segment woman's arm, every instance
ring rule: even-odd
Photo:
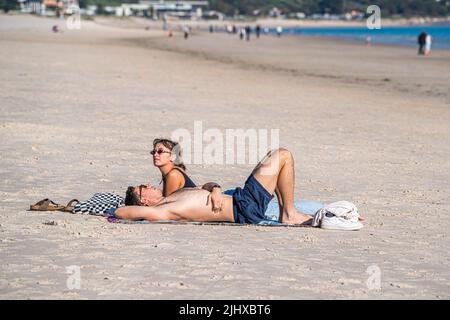
[[[185,180],[182,174],[177,170],[172,170],[166,175],[163,190],[163,196],[166,197],[170,195],[183,187],[185,183]]]
[[[210,182],[203,185],[202,189],[210,192],[210,194],[207,200],[207,204],[208,206],[210,202],[211,203],[213,212],[218,213],[222,211],[223,205],[223,196],[222,192],[221,187],[218,183]]]
[[[206,191],[212,192],[214,188],[216,188],[221,189],[220,185],[216,183],[212,182],[209,182],[205,184],[202,187],[203,190],[208,190]]]

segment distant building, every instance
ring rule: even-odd
[[[124,3],[119,6],[112,7],[112,6],[103,7],[102,13],[106,14],[110,14],[118,16],[143,16],[158,19],[170,17],[175,17],[187,19],[196,18],[201,18],[206,10],[209,6],[209,1],[205,0],[181,1],[171,0],[140,0],[139,3]],[[80,12],[78,0],[18,0],[20,7],[20,11],[26,13],[33,13],[45,15],[49,15],[72,14],[76,11]],[[98,10],[97,6],[89,6],[89,9],[85,9],[81,10],[82,14],[92,15]],[[206,15],[211,18],[217,16],[223,18],[222,14],[215,12],[208,12]]]
[[[288,16],[289,18],[300,19],[306,19],[307,16],[306,15],[304,12],[291,12],[293,13],[289,13]]]
[[[273,7],[269,12],[269,16],[272,17],[277,18],[282,16],[282,14],[281,10],[276,7]]]
[[[115,15],[118,16],[145,16],[145,17],[149,16],[151,11],[151,7],[147,4],[135,3],[127,3],[125,4],[120,5],[122,6],[115,7]]]
[[[180,1],[148,0],[142,0],[137,3],[124,3],[114,9],[117,16],[148,16],[154,19],[161,19],[169,16],[188,19],[195,17],[200,18],[203,14],[203,10],[209,6],[209,1]]]
[[[74,13],[77,9],[79,11],[78,0],[18,0],[20,8],[19,10],[24,13],[32,13],[45,15],[70,14]]]
[[[207,9],[209,5],[209,1],[197,0],[199,1],[169,1],[159,0],[161,1],[153,0],[140,0],[139,4],[148,6],[153,18],[156,19],[163,18],[169,16],[181,18],[201,18],[203,14],[203,10]]]
[[[217,11],[204,11],[202,17],[203,19],[210,20],[218,20],[223,21],[225,18],[225,14],[222,13]]]
[[[42,0],[20,0],[18,1],[20,8],[20,12],[25,13],[31,13],[40,14],[42,10],[43,6],[42,5]]]

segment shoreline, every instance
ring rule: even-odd
[[[294,35],[290,34],[285,36],[308,38],[313,39],[318,41],[322,40],[329,41],[335,41],[339,42],[365,46],[366,42],[362,39],[349,38],[339,37],[326,36],[306,35],[300,35],[302,34]],[[398,48],[411,49],[415,48],[417,52],[417,45],[411,45],[403,43],[404,44],[395,44],[383,42],[372,42],[370,47],[375,47]],[[431,50],[434,52],[436,51],[439,52],[449,52],[450,48],[445,48],[435,47]]]
[[[143,18],[129,17],[126,18],[104,17],[93,19],[93,22],[105,26],[117,26],[122,24],[126,26],[127,29],[141,29],[146,26],[150,26],[151,30],[159,30],[163,32],[168,32],[162,30],[162,22],[149,21]],[[294,28],[314,29],[329,28],[353,28],[358,27],[365,28],[365,23],[360,23],[344,22],[341,24],[328,24],[319,22],[319,26],[311,24],[301,25],[286,25],[290,30]],[[318,40],[323,39],[326,41],[331,40],[337,40],[351,43],[365,43],[365,39],[361,39],[361,42],[357,39],[335,36],[306,35],[289,32],[285,29],[284,37],[304,37],[313,38]],[[208,34],[208,27],[209,25],[207,21],[203,21],[199,23],[194,21],[186,22],[186,23],[192,27],[193,32],[198,32]],[[372,42],[372,45],[377,46],[384,46],[395,47],[412,48],[416,46],[403,43],[396,44],[383,42]],[[169,29],[172,23],[172,29],[176,32],[180,32],[182,26],[185,22],[175,21],[169,22]],[[398,24],[392,23],[385,26],[390,27],[421,27],[426,25],[411,25],[399,23]],[[446,48],[438,47],[434,47],[433,50],[446,51],[450,51],[450,47]],[[218,27],[224,28],[225,22],[220,24],[216,22]],[[215,33],[227,34],[223,29],[219,31]],[[275,36],[271,33],[263,36]],[[248,25],[256,26],[256,22]],[[275,28],[275,24],[269,28]],[[450,21],[446,19],[442,21]]]
[[[93,18],[85,19],[82,16],[82,21],[93,23],[99,26],[118,28],[124,30],[141,30],[147,26],[152,31],[167,33],[162,28],[163,21],[156,21],[138,17],[112,17],[98,16]],[[268,27],[273,29],[278,25],[274,22],[281,22],[281,25],[288,30],[304,28],[304,29],[349,28],[365,28],[365,23],[356,21],[307,21],[302,24],[295,20],[289,20],[263,19],[259,23],[267,23]],[[186,21],[174,20],[168,22],[175,33],[180,33],[183,25],[190,25],[193,31],[207,34],[209,25],[223,28],[228,22],[240,25],[238,21],[206,21]],[[356,44],[365,44],[365,39],[357,39],[349,37],[313,35],[289,32],[285,30],[283,37],[297,37],[328,41],[333,40]],[[420,18],[412,19],[384,19],[383,24],[387,27],[441,27],[427,24],[415,24]],[[405,43],[396,44],[384,42],[372,42],[372,46],[385,46],[392,47],[413,48],[417,46]],[[60,19],[54,17],[38,16],[34,16],[35,18],[54,21],[57,23],[61,23]],[[450,22],[450,18],[434,18],[432,23]],[[433,51],[450,51],[450,47],[433,47]],[[0,14],[6,16],[26,16],[26,14]],[[220,30],[215,33],[227,34],[224,30]],[[255,27],[258,22],[257,21],[248,24]],[[275,36],[271,33],[263,36]]]

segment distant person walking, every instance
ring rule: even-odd
[[[280,26],[279,25],[276,29],[277,35],[278,37],[282,37],[281,36],[283,32],[283,28]]]
[[[240,40],[243,40],[245,36],[246,30],[245,32],[245,28],[241,27],[240,28],[239,30]]]
[[[420,33],[418,37],[418,41],[419,49],[418,54],[420,55],[424,55],[425,53],[425,47],[427,35],[427,33],[423,31],[423,32]]]
[[[260,38],[261,28],[260,24],[259,26],[258,24],[255,29],[256,34],[257,38]]]
[[[184,35],[184,39],[186,39],[186,41],[189,37],[190,31],[188,26],[184,26],[183,29]]]
[[[245,33],[247,42],[248,41],[250,41],[251,29],[251,27],[247,25],[245,28]]]
[[[427,34],[425,41],[425,55],[427,56],[431,54],[431,51],[432,39],[431,35]]]

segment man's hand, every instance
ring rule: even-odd
[[[222,211],[223,201],[223,195],[220,187],[215,187],[208,196],[207,203],[208,206],[211,202],[213,212],[216,213],[220,213],[218,212]]]

